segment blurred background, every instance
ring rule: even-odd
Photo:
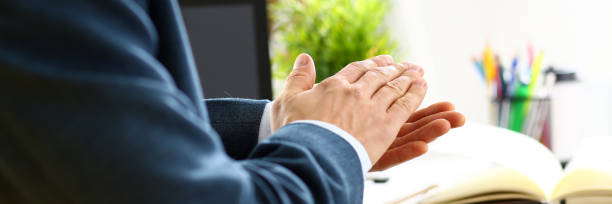
[[[514,57],[519,56],[519,69],[527,66],[528,46],[543,54],[542,70],[550,66],[576,73],[576,80],[556,83],[550,95],[550,132],[552,138],[549,145],[560,159],[567,159],[582,136],[612,135],[612,80],[612,11],[612,1],[592,0],[416,0],[290,1],[270,1],[271,34],[270,45],[275,79],[273,85],[275,93],[279,92],[284,75],[290,68],[294,58],[301,52],[311,53],[317,64],[317,73],[329,74],[335,72],[326,69],[338,68],[349,62],[380,54],[393,54],[396,60],[406,60],[423,66],[430,87],[423,106],[440,101],[450,101],[456,104],[457,110],[465,114],[469,121],[495,125],[494,113],[491,109],[492,96],[471,58],[482,58],[483,51],[488,45],[499,57],[500,62],[509,68]],[[360,26],[366,29],[354,28]]]
[[[280,94],[285,78],[291,70],[295,57],[302,52],[309,53],[315,61],[318,82],[334,74],[348,63],[382,54],[392,54],[396,61],[407,61],[421,65],[430,86],[422,107],[441,101],[450,101],[456,105],[456,110],[466,115],[468,123],[430,144],[430,151],[424,155],[383,172],[370,173],[365,186],[364,203],[379,203],[403,197],[431,186],[462,177],[483,165],[505,165],[529,172],[540,172],[534,178],[554,176],[545,163],[558,164],[555,157],[563,164],[580,154],[580,149],[591,149],[595,152],[609,147],[612,133],[612,1],[598,0],[206,0],[181,0],[183,15],[193,50],[203,89],[207,98],[226,97],[259,98],[272,99]],[[595,163],[606,164],[607,153],[601,153],[602,160],[594,159]],[[588,140],[600,136],[608,140]],[[406,203],[418,203],[418,197]],[[586,143],[585,141],[608,141]],[[532,151],[534,146],[540,151]]]
[[[591,136],[612,136],[612,36],[612,1],[598,0],[212,0],[208,1],[182,0],[181,5],[206,97],[236,97],[273,99],[280,91],[297,55],[303,52],[309,53],[314,59],[317,67],[317,82],[332,75],[348,63],[381,54],[392,54],[397,61],[405,60],[421,65],[425,70],[429,88],[423,107],[439,101],[452,101],[458,110],[465,114],[469,122],[498,125],[532,136],[551,148],[558,158],[564,160],[570,157],[581,138]],[[534,86],[533,95],[497,94],[498,81],[511,81],[512,75],[521,79],[509,84],[511,92],[513,86]],[[548,78],[544,71],[551,66],[571,74],[562,77],[557,76],[557,82],[547,94],[539,94]],[[495,101],[515,100],[528,102],[519,108],[497,106]],[[515,108],[520,114],[522,128],[509,125]],[[544,106],[534,105],[533,98],[545,100]]]

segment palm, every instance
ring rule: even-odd
[[[379,171],[384,170],[424,154],[428,148],[427,144],[432,141],[448,132],[452,128],[458,127],[463,125],[465,121],[464,117],[461,113],[455,112],[453,104],[446,102],[440,102],[418,111],[412,114],[408,121],[403,125],[394,141],[384,154],[374,165],[370,171]]]

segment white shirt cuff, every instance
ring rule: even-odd
[[[361,143],[355,138],[347,132],[336,126],[330,123],[320,121],[316,120],[298,120],[291,123],[306,123],[315,125],[321,127],[330,131],[343,138],[346,142],[350,144],[353,149],[357,154],[359,158],[361,165],[363,176],[370,170],[372,166],[371,161],[367,152]],[[271,129],[271,110],[272,102],[266,104],[262,116],[259,129],[258,142],[261,142],[272,134]]]
[[[273,102],[268,102],[265,106],[260,122],[259,132],[258,139],[258,143],[262,141],[271,135],[271,121],[270,123],[271,115],[271,107]]]

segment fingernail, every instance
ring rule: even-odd
[[[300,66],[304,66],[308,64],[310,60],[309,59],[308,55],[303,53],[299,55],[295,62],[294,67],[294,68]]]

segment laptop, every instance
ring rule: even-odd
[[[232,97],[260,99],[272,99],[270,62],[268,46],[268,34],[266,0],[215,0],[211,1],[193,0],[181,0],[180,4],[184,20],[204,93],[207,98]]]

